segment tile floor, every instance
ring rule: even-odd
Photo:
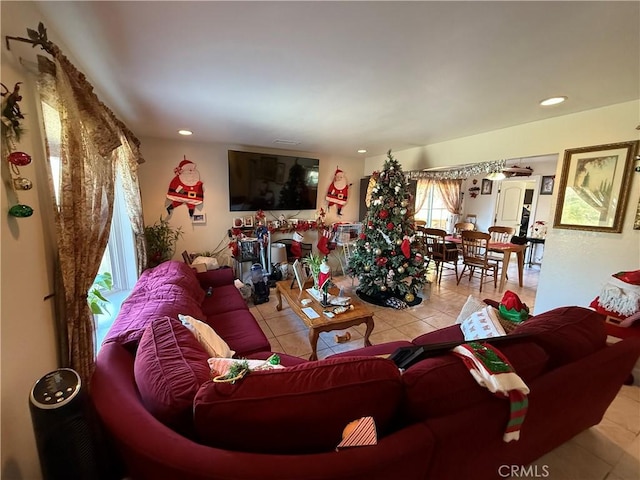
[[[547,478],[551,480],[640,480],[640,386],[624,386],[606,413],[601,423],[581,433],[568,442],[542,457],[536,463],[538,470],[530,470],[531,476],[518,478]],[[503,297],[491,284],[484,284],[483,292],[479,293],[477,276],[470,283],[465,275],[457,287],[454,274],[445,270],[441,285],[432,285],[430,298],[419,305],[405,310],[397,310],[373,306],[375,327],[370,339],[373,344],[396,340],[410,340],[421,334],[453,324],[462,306],[470,294],[483,298],[499,300]],[[308,342],[308,330],[304,324],[286,305],[284,299],[282,312],[276,311],[276,296],[272,289],[269,302],[256,306],[251,306],[251,310],[269,339],[273,350],[307,358],[312,352]],[[363,342],[364,326],[350,328],[351,340],[345,343],[336,343],[335,334],[342,335],[345,331],[322,333],[318,343],[318,354],[319,358],[361,347]],[[516,292],[527,305],[533,308],[540,266],[525,267],[523,288],[517,284],[517,269],[512,261],[506,288]],[[345,295],[355,295],[357,279],[353,288],[350,277],[337,277],[333,281],[343,288]]]

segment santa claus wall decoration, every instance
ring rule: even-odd
[[[203,203],[203,184],[200,180],[200,175],[196,167],[196,164],[189,160],[185,157],[174,170],[176,175],[170,183],[167,195],[167,198],[172,202],[165,208],[170,215],[174,208],[184,203],[188,206],[189,216],[193,217],[195,207]]]
[[[328,202],[327,211],[329,211],[332,205],[336,205],[338,217],[342,215],[341,210],[346,205],[348,197],[348,189],[351,184],[349,184],[344,173],[338,166],[334,174],[334,178],[327,192],[326,201]]]

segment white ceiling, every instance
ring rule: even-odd
[[[63,45],[92,82],[102,98],[137,135],[175,139],[181,127],[195,131],[190,140],[356,156],[356,149],[367,148],[369,156],[423,145],[640,98],[640,2],[118,2],[37,2],[52,40]],[[537,102],[552,95],[566,95],[570,99],[560,106],[543,108]],[[294,140],[300,144],[289,147],[274,143],[275,139]]]

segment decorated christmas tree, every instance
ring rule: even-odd
[[[364,222],[364,230],[357,241],[349,262],[351,273],[359,278],[358,295],[369,302],[399,308],[420,303],[421,299],[418,295],[427,281],[425,259],[419,251],[419,244],[415,235],[413,215],[413,200],[409,191],[407,178],[398,162],[389,151],[382,171],[373,173],[367,193],[368,212]]]

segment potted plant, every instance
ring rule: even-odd
[[[314,281],[314,287],[317,291],[318,287],[318,280],[321,264],[322,266],[323,257],[314,253],[310,253],[307,257],[304,258],[303,262],[309,269]]]
[[[181,238],[183,234],[181,227],[175,228],[171,227],[167,219],[163,219],[161,216],[159,221],[150,226],[145,226],[144,231],[147,249],[147,255],[148,259],[147,264],[148,268],[154,267],[172,258],[175,252],[177,240]]]
[[[91,287],[88,292],[87,297],[91,312],[95,315],[100,315],[108,312],[107,306],[110,302],[103,294],[103,292],[109,291],[113,288],[112,276],[108,271],[97,275]]]

